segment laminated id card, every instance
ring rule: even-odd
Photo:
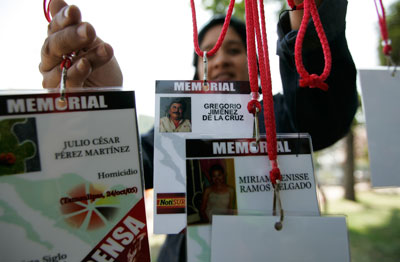
[[[203,136],[218,137],[252,137],[254,116],[248,112],[247,107],[249,100],[250,88],[248,82],[208,82],[209,86],[203,86],[203,81],[156,81],[156,99],[154,141],[154,192],[155,196],[154,227],[154,233],[180,233],[186,226],[185,200],[186,192],[186,165],[185,138],[199,138]]]
[[[0,119],[0,252],[2,261],[150,261],[149,249],[143,193],[143,180],[138,147],[138,136],[134,92],[108,88],[106,89],[88,89],[66,93],[66,103],[60,103],[60,94],[43,91],[24,91],[20,93],[1,92],[0,101],[1,114]]]
[[[393,76],[388,69],[385,67],[377,69],[360,69],[359,73],[362,91],[363,108],[365,116],[368,144],[368,149],[371,173],[371,181],[373,187],[400,187],[400,175],[398,171],[400,167],[399,163],[400,155],[400,142],[399,138],[400,128],[400,119],[398,116],[400,109],[399,99],[400,95],[400,74],[398,73]]]
[[[240,262],[244,261],[255,262],[263,261],[280,262],[318,262],[322,261],[327,262],[350,262],[349,242],[345,217],[291,216],[284,217],[283,228],[279,231],[273,228],[277,218],[273,216],[220,216],[214,216],[212,228],[212,235],[211,262],[217,262],[221,261]]]
[[[274,189],[269,176],[271,168],[267,153],[267,141],[262,137],[257,146],[255,139],[186,139],[187,201],[187,248],[188,260],[193,262],[210,261],[212,242],[211,236],[214,229],[214,215],[272,215],[274,196]],[[296,215],[319,216],[320,214],[316,191],[316,185],[313,168],[311,140],[308,134],[277,134],[278,160],[282,177],[279,188],[282,207],[286,215]]]

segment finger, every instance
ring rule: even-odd
[[[50,4],[50,10],[51,14],[53,17],[64,7],[68,5],[65,1],[61,0],[52,0]]]
[[[68,54],[86,48],[91,48],[95,44],[96,34],[94,28],[90,24],[86,23],[82,23],[75,26],[70,26],[62,30],[50,35],[45,41],[42,47],[41,54],[41,62],[40,68],[41,72],[45,72],[50,70],[61,62],[63,55]]]
[[[89,76],[92,70],[90,63],[86,58],[81,58],[72,65],[67,71],[66,83],[66,87],[82,87]],[[43,79],[42,84],[44,88],[57,88],[60,86],[61,76],[61,72],[62,70],[60,66],[57,66],[47,72],[43,73]]]
[[[83,87],[85,82],[89,76],[92,71],[92,67],[89,61],[85,58],[81,58],[67,70],[66,87],[69,88],[79,87]]]
[[[52,35],[51,34],[61,30],[70,25],[72,25],[77,24],[81,22],[81,13],[78,7],[77,7],[73,5],[70,6],[66,5],[57,13],[55,15],[52,20],[49,24],[48,29],[48,35]]]
[[[43,79],[42,82],[42,86],[45,88],[56,88],[59,86],[60,82],[61,74],[61,70],[59,66],[55,67],[53,69],[46,72],[42,72]]]
[[[95,86],[97,86],[100,84],[95,82],[97,78],[100,78],[100,76],[95,76],[97,69],[105,65],[110,62],[113,58],[113,51],[111,46],[107,44],[103,43],[95,48],[89,51],[82,56],[76,58],[74,59],[79,59],[68,69],[67,82],[67,87]]]
[[[78,56],[76,58],[78,59],[83,57],[87,59],[94,70],[102,66],[107,63],[112,59],[113,55],[113,51],[112,47],[108,44],[101,42],[96,46],[96,47],[91,49],[88,51],[84,52],[80,52]]]

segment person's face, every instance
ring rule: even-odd
[[[182,104],[178,103],[174,103],[170,106],[169,111],[169,115],[172,120],[181,120],[183,116],[183,109]]]
[[[208,80],[213,81],[245,81],[249,80],[248,73],[247,58],[246,49],[238,33],[233,28],[229,28],[227,32],[224,40],[220,48],[216,54],[208,58]],[[207,51],[211,50],[215,45],[222,29],[222,25],[216,25],[208,30],[203,39],[201,45],[201,49]],[[198,60],[197,68],[199,79],[202,80],[204,72],[203,65],[203,59]]]
[[[225,177],[223,173],[219,170],[216,170],[212,171],[211,175],[212,183],[214,184],[221,185],[219,184],[224,184],[225,182]]]

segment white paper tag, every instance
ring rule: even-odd
[[[247,105],[250,99],[250,88],[248,82],[209,82],[209,88],[204,90],[202,81],[156,81],[156,93],[154,157],[154,191],[155,195],[154,226],[154,233],[180,233],[186,226],[185,202],[186,186],[186,167],[185,138],[198,138],[206,136],[213,137],[252,137],[254,116],[248,112]],[[176,117],[180,119],[175,127],[173,121]],[[174,114],[180,109],[180,115]]]
[[[368,150],[370,163],[372,186],[377,187],[400,186],[400,174],[398,171],[400,168],[399,162],[400,156],[400,142],[399,138],[400,130],[400,119],[398,115],[400,111],[400,105],[399,101],[400,93],[400,74],[398,73],[393,77],[390,71],[386,68],[372,70],[359,70],[361,83],[363,106],[365,116],[368,142]]]
[[[134,95],[133,91],[104,91],[87,89],[83,92],[67,93],[67,106],[60,108],[56,102],[60,94],[54,93],[28,93],[21,95],[8,95],[2,92],[0,98],[1,115],[0,120],[0,153],[7,156],[0,166],[0,251],[3,261],[97,261],[101,258],[109,260],[130,261],[135,258],[141,261],[150,261],[143,193],[142,171],[139,156],[137,126]]]
[[[254,139],[186,139],[187,202],[187,245],[188,261],[210,261],[209,254],[207,260],[204,259],[211,251],[211,228],[210,223],[214,224],[212,215],[219,214],[237,214],[241,215],[258,214],[272,214],[273,206],[273,188],[269,178],[269,172],[271,168],[267,154],[267,146],[265,138],[261,138],[258,148]],[[307,215],[319,216],[320,212],[316,192],[316,186],[313,168],[311,143],[309,135],[301,134],[279,134],[277,138],[278,150],[278,161],[282,176],[282,181],[280,187],[280,195],[283,208],[286,214]],[[203,260],[197,260],[200,256]]]
[[[350,260],[346,221],[344,217],[317,217],[289,216],[285,217],[282,230],[278,231],[273,227],[278,217],[266,216],[213,216],[212,235],[211,262],[227,261],[234,262],[241,262],[245,261],[252,262],[268,261],[275,262],[318,262],[322,261],[327,262],[349,262]]]

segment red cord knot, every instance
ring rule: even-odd
[[[276,159],[274,160],[270,160],[270,163],[272,168],[270,172],[270,179],[272,184],[275,185],[277,180],[281,180],[281,174],[280,169],[279,169],[277,160]]]
[[[281,178],[281,173],[279,168],[277,167],[273,167],[270,172],[270,179],[272,184],[275,185],[277,180],[281,180],[282,176]]]
[[[321,78],[321,77],[315,74],[312,74],[309,76],[299,80],[299,85],[302,87],[318,88],[324,91],[327,91],[329,87]]]
[[[392,50],[392,46],[389,44],[385,44],[383,48],[383,52],[386,56],[390,56],[390,54]]]
[[[258,112],[261,112],[261,105],[259,101],[255,99],[253,99],[248,103],[247,108],[249,112],[250,113],[254,115],[256,114],[256,108],[258,108]]]
[[[66,58],[64,58],[64,59],[60,65],[61,70],[62,69],[64,68],[69,69],[71,67],[72,63],[72,58],[68,57]]]

